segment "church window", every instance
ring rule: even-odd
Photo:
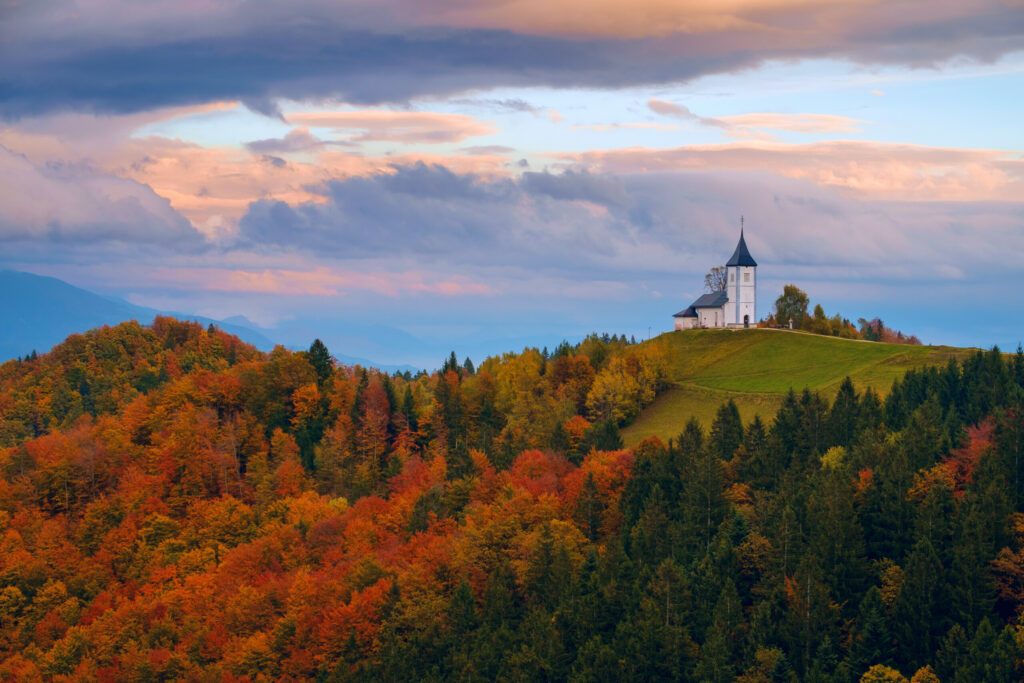
[[[729,273],[729,281],[731,284],[734,280],[734,274],[731,270]]]
[[[744,275],[744,282],[749,283],[750,281],[750,272],[745,272]]]

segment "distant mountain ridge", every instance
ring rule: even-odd
[[[104,325],[115,325],[132,319],[148,325],[156,315],[166,315],[207,325],[211,323],[264,351],[271,349],[275,344],[262,333],[247,326],[185,313],[162,311],[132,304],[121,299],[106,297],[72,285],[56,278],[24,272],[0,269],[0,362],[29,354],[33,351],[44,353],[70,335]]]
[[[28,355],[33,351],[44,353],[71,335],[105,325],[115,325],[132,319],[147,325],[159,314],[208,325],[212,324],[263,351],[270,351],[279,341],[270,338],[245,316],[236,315],[220,320],[187,313],[160,310],[136,305],[115,297],[104,296],[72,285],[57,278],[0,268],[0,362]],[[335,353],[337,360],[343,364],[377,368],[387,372],[416,372],[421,369],[411,365],[385,364],[361,357]],[[293,344],[285,344],[294,351],[302,347]]]

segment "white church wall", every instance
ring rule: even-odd
[[[698,312],[699,325],[702,327],[715,328],[724,326],[725,317],[723,308],[700,308]]]

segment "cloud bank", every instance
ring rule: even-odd
[[[748,242],[773,267],[840,268],[863,275],[936,278],[980,276],[1001,250],[1024,249],[1024,234],[1017,228],[1024,217],[1024,204],[866,201],[801,180],[785,179],[761,172],[680,171],[653,173],[525,173],[519,178],[492,178],[421,163],[369,176],[330,181],[322,187],[323,200],[293,205],[279,201],[254,202],[240,224],[239,243],[249,249],[288,250],[343,260],[406,258],[453,272],[492,267],[552,273],[571,279],[588,280],[597,272],[620,277],[642,277],[705,268],[726,257],[735,239],[740,211],[748,216]],[[967,225],[984,238],[965,243],[962,235]]]
[[[833,57],[868,63],[933,66],[958,56],[987,61],[1019,48],[1024,37],[1024,13],[1018,3],[994,0],[966,3],[950,0],[913,0],[898,3],[814,2],[807,0],[746,0],[716,7],[696,0],[650,3],[642,13],[613,0],[591,3],[580,0],[455,3],[385,0],[219,3],[140,3],[128,0],[45,1],[7,6],[4,41],[0,41],[0,113],[10,118],[68,109],[121,112],[225,100],[241,100],[256,110],[276,115],[276,98],[334,100],[357,103],[401,102],[423,95],[444,95],[497,86],[610,87],[672,82],[759,65],[764,60]]]

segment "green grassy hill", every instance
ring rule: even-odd
[[[754,329],[750,330],[695,330],[666,333],[646,343],[665,346],[670,360],[670,387],[630,425],[622,431],[626,445],[635,444],[647,436],[656,435],[664,439],[678,435],[691,415],[708,426],[720,404],[732,397],[746,422],[758,414],[768,419],[774,414],[788,390],[810,388],[831,397],[846,376],[850,376],[859,390],[871,385],[882,397],[888,393],[893,381],[911,368],[946,363],[950,357],[961,357],[971,350],[951,347],[894,345],[841,339],[781,330]]]

